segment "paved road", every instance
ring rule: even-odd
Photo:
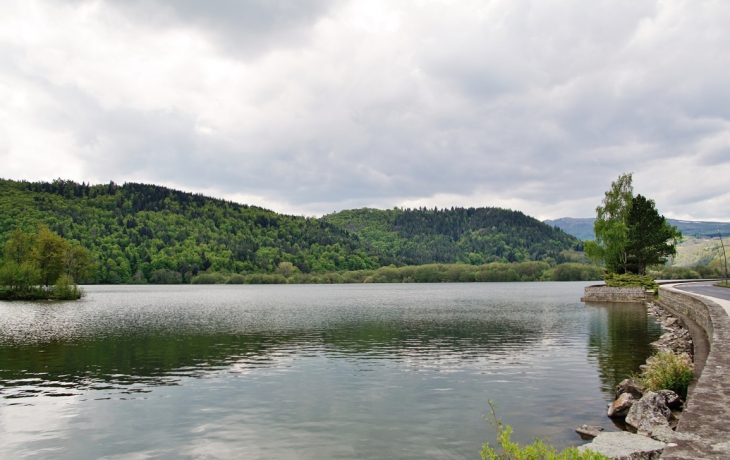
[[[714,286],[714,282],[702,282],[698,283],[679,284],[673,286],[675,287],[673,288],[698,294],[722,299],[726,300],[730,300],[730,288],[726,288]]]

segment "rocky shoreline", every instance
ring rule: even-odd
[[[675,392],[668,390],[648,391],[636,380],[627,378],[617,386],[614,403],[609,405],[607,414],[610,418],[625,422],[628,432],[602,432],[603,428],[584,425],[576,430],[584,439],[593,439],[592,443],[581,447],[599,452],[613,459],[659,459],[664,448],[668,445],[681,415],[684,402]],[[681,320],[654,302],[647,302],[648,314],[654,316],[664,331],[663,335],[655,342],[651,344],[658,352],[667,351],[686,356],[693,362],[693,342],[690,333]],[[645,365],[641,366],[643,371],[649,364],[651,357]]]

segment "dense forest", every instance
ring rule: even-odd
[[[241,273],[274,272],[281,262],[289,262],[302,273],[347,270],[374,269],[394,261],[354,235],[334,225],[318,219],[283,215],[260,208],[173,190],[164,187],[134,183],[95,185],[80,184],[70,181],[57,180],[50,183],[0,180],[0,244],[4,244],[13,228],[33,232],[40,222],[73,244],[78,243],[88,249],[98,268],[95,278],[77,281],[108,283],[147,282],[156,277],[161,281],[178,277],[187,282],[200,272],[208,270]]]
[[[582,243],[577,239],[556,228],[543,223],[518,211],[487,207],[483,208],[419,209],[404,209],[380,210],[367,208],[343,211],[324,216],[323,220],[353,232],[383,252],[389,254],[402,264],[419,265],[430,263],[461,263],[477,265],[493,262],[545,261],[553,264],[573,261],[570,251],[582,251]]]
[[[152,185],[134,183],[93,185],[58,179],[50,183],[0,180],[0,246],[6,243],[12,230],[35,232],[41,223],[70,243],[88,249],[96,270],[79,283],[169,283],[190,282],[197,276],[218,272],[227,278],[237,273],[252,281],[256,276],[291,275],[315,277],[327,273],[349,273],[363,279],[379,267],[455,263],[479,265],[495,262],[517,262],[540,261],[550,265],[581,260],[581,243],[572,236],[518,212],[496,208],[408,209],[379,210],[367,209],[344,211],[318,219],[278,214],[269,210]]]

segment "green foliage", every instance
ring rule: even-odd
[[[573,281],[580,280],[584,281],[593,280],[599,280],[603,278],[604,274],[604,269],[594,265],[590,265],[575,263],[565,263],[555,267],[552,273],[551,279],[554,281]]]
[[[585,246],[586,253],[591,259],[604,262],[609,273],[622,273],[626,258],[625,250],[628,237],[628,228],[627,219],[631,206],[633,194],[632,174],[621,174],[617,180],[611,184],[611,188],[606,192],[601,206],[596,207],[597,218],[594,222],[595,241],[586,241]]]
[[[2,289],[1,299],[38,299],[42,298],[77,299],[81,294],[73,280],[74,275],[83,277],[92,272],[93,268],[87,249],[78,246],[70,247],[67,241],[50,231],[46,225],[39,224],[35,233],[25,232],[17,228],[10,233],[4,245],[3,258],[0,262],[0,285]]]
[[[160,279],[160,270],[171,270],[179,273],[183,282],[188,282],[201,272],[226,270],[237,273],[274,273],[283,261],[292,264],[290,272],[321,273],[332,271],[374,269],[393,261],[372,246],[345,230],[319,219],[282,215],[258,207],[242,205],[151,185],[129,183],[121,186],[112,183],[95,186],[60,180],[34,183],[0,180],[0,245],[8,241],[13,230],[31,231],[42,222],[58,236],[63,237],[70,245],[87,248],[98,269],[89,274],[87,280],[82,272],[71,275],[77,280],[102,283],[141,283]],[[44,283],[54,283],[64,260],[38,258]],[[59,241],[50,235],[43,235],[49,249]],[[25,247],[20,243],[18,250],[23,252]]]
[[[406,209],[381,210],[364,208],[344,211],[325,216],[321,219],[356,234],[383,252],[393,256],[399,264],[416,265],[439,263],[459,263],[477,265],[493,262],[553,261],[558,263],[565,262],[565,252],[574,249],[583,250],[580,241],[558,229],[545,224],[520,212],[496,208]]]
[[[152,272],[150,276],[149,282],[153,284],[181,284],[183,276],[179,272],[167,269],[157,269]]]
[[[699,275],[699,278],[709,279],[710,278],[718,278],[722,277],[722,271],[713,267],[708,266],[704,265],[697,265],[693,267],[692,266],[692,270]]]
[[[246,281],[246,277],[242,275],[238,274],[233,274],[226,280],[226,284],[245,284]]]
[[[30,254],[30,258],[36,265],[40,271],[40,283],[46,286],[53,284],[64,271],[64,253],[68,250],[68,245],[65,240],[58,235],[50,231],[48,227],[44,225],[40,225],[38,231],[34,237],[34,244]]]
[[[82,292],[74,282],[72,278],[65,274],[61,274],[57,280],[53,288],[52,293],[53,298],[57,300],[74,300],[78,299],[82,296]]]
[[[321,274],[311,274],[293,273],[287,276],[280,274],[250,274],[246,275],[228,274],[218,272],[201,274],[193,278],[193,284],[330,284],[353,283],[428,283],[451,282],[494,282],[555,281],[574,281],[601,280],[604,271],[596,266],[573,263],[560,264],[553,269],[545,262],[514,263],[492,263],[478,266],[462,264],[434,264],[398,267],[392,266],[382,267],[376,270],[367,270],[338,272],[332,272]]]
[[[80,282],[113,283],[225,283],[235,274],[241,274],[247,282],[281,282],[280,276],[288,282],[363,282],[382,266],[451,264],[481,266],[495,262],[505,263],[539,261],[551,265],[580,261],[581,243],[563,232],[518,212],[496,208],[408,209],[379,210],[367,209],[345,211],[318,219],[281,215],[258,207],[242,205],[152,185],[128,183],[123,184],[90,185],[61,180],[34,183],[0,180],[0,245],[13,239],[10,234],[15,230],[28,232],[43,222],[50,231],[39,236],[47,250],[35,258],[43,284],[54,283],[62,271]],[[547,270],[515,266],[506,269],[496,265],[488,269],[440,268],[407,269],[398,281],[511,281],[551,279]],[[21,255],[29,251],[28,242],[16,240],[16,252]],[[60,257],[55,249],[67,241],[70,252]],[[205,273],[222,273],[223,279],[210,280]],[[388,279],[388,273],[380,273],[377,277]],[[241,282],[238,276],[229,282]]]
[[[596,208],[597,217],[594,223],[595,241],[586,241],[585,246],[586,253],[592,260],[604,262],[608,273],[630,273],[645,274],[647,266],[667,263],[668,258],[676,255],[676,246],[683,235],[657,212],[654,206],[654,202],[640,195],[633,197],[632,174],[621,174],[605,194],[603,205]]]
[[[192,278],[191,283],[194,284],[222,284],[226,283],[227,279],[225,276],[219,273],[203,273]]]
[[[659,287],[652,277],[647,275],[637,275],[629,273],[623,274],[608,273],[604,277],[605,285],[611,287],[642,287],[648,290],[654,290],[656,293]]]
[[[684,279],[699,279],[703,277],[696,271],[699,270],[705,273],[710,272],[710,275],[713,271],[705,267],[696,267],[697,270],[686,267],[662,267],[661,270],[650,271],[649,275],[655,279],[675,280]],[[710,276],[715,278],[716,276]]]
[[[628,255],[625,270],[632,273],[645,274],[647,265],[654,265],[665,264],[670,257],[676,255],[676,244],[680,241],[682,236],[681,232],[667,222],[664,216],[660,216],[654,206],[654,202],[639,194],[633,198],[627,220],[628,224],[627,243],[625,249]]]
[[[610,460],[610,458],[599,453],[594,452],[587,449],[581,450],[571,447],[559,452],[554,447],[539,439],[535,439],[532,444],[523,446],[511,441],[512,429],[509,425],[503,425],[501,419],[496,416],[497,406],[490,400],[490,417],[486,419],[495,430],[497,435],[497,442],[501,449],[501,454],[488,443],[483,446],[480,455],[482,460]]]
[[[686,354],[678,354],[667,350],[663,350],[655,354],[647,361],[648,365],[644,369],[642,373],[639,377],[639,380],[644,387],[651,391],[666,390],[671,390],[678,394],[681,398],[686,399],[688,388],[693,378],[693,366],[690,357]]]

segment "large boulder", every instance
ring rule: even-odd
[[[642,436],[626,432],[607,432],[599,434],[591,443],[579,447],[580,450],[589,450],[600,453],[609,457],[614,460],[658,460],[666,446],[665,443]]]
[[[630,409],[637,400],[631,393],[623,393],[618,397],[614,403],[609,406],[607,416],[613,418],[625,418],[628,414]]]
[[[625,420],[627,424],[636,429],[638,434],[646,436],[650,436],[653,430],[657,427],[670,427],[669,422],[672,417],[672,413],[666,403],[666,399],[665,395],[655,392],[649,391],[640,400],[632,405]]]

